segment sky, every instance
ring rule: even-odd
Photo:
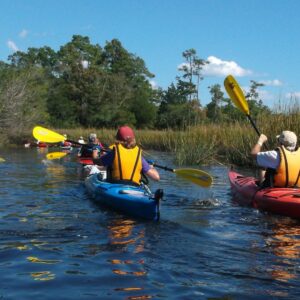
[[[7,61],[8,56],[18,50],[26,52],[29,47],[38,47],[48,46],[57,51],[65,44],[71,41],[73,35],[88,36],[92,44],[98,44],[103,48],[108,40],[118,39],[126,50],[143,59],[149,71],[155,75],[152,85],[166,89],[176,81],[176,77],[183,74],[177,69],[184,61],[182,54],[186,49],[195,49],[198,57],[210,61],[203,70],[203,79],[200,83],[199,91],[201,104],[205,105],[210,102],[209,86],[220,84],[224,92],[223,82],[226,76],[230,74],[234,76],[246,93],[249,88],[251,79],[265,85],[259,89],[262,102],[271,107],[290,102],[291,100],[300,98],[300,1],[294,0],[143,0],[0,0],[0,60]]]

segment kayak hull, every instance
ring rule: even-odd
[[[160,198],[157,193],[153,194],[142,187],[127,185],[128,184],[111,183],[101,180],[101,175],[97,174],[89,175],[85,180],[85,184],[88,194],[98,203],[112,209],[134,217],[149,220],[159,220],[160,212]]]
[[[78,160],[79,163],[83,165],[94,165],[93,160],[93,158],[91,157],[79,157]]]
[[[239,204],[252,206],[258,209],[266,211],[273,213],[287,216],[295,218],[300,218],[300,188],[260,188],[257,184],[257,179],[253,177],[246,177],[240,174],[233,171],[229,171],[229,178],[233,197]]]

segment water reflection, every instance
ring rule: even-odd
[[[37,281],[47,281],[55,279],[55,274],[54,274],[49,271],[43,271],[39,272],[32,272],[31,275],[32,278]]]
[[[108,226],[110,245],[116,246],[115,251],[116,255],[120,254],[121,259],[117,257],[108,261],[112,264],[112,270],[113,274],[123,277],[125,284],[121,287],[116,287],[114,291],[123,292],[140,292],[145,290],[144,281],[132,281],[132,277],[138,277],[142,278],[148,275],[144,265],[144,258],[139,256],[144,252],[145,236],[145,229],[143,224],[139,224],[135,221],[128,219],[116,219]],[[141,294],[132,296],[130,295],[125,299],[149,299],[153,297],[146,294]],[[130,283],[135,283],[135,285],[126,286],[127,283],[126,278],[130,279],[131,277]],[[124,259],[124,252],[128,252],[127,259]],[[122,283],[118,280],[117,279],[118,284]]]
[[[278,258],[275,262],[274,266],[272,266],[270,271],[272,278],[281,281],[287,282],[298,277],[297,270],[299,268],[299,264],[296,263],[300,256],[300,225],[295,221],[288,219],[287,223],[280,219],[271,227],[272,233],[267,239],[266,242],[267,245]]]

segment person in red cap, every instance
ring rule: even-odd
[[[133,130],[127,126],[123,126],[118,129],[116,136],[116,140],[114,144],[110,146],[111,151],[104,155],[100,159],[100,164],[107,167],[108,175],[108,180],[112,182],[128,182],[139,185],[141,182],[142,177],[142,173],[147,176],[156,181],[161,180],[158,171],[143,158],[142,154],[142,150],[136,143],[135,136]],[[99,159],[95,162],[98,163]]]
[[[264,187],[272,186],[277,187],[300,187],[300,148],[297,148],[297,136],[293,131],[281,131],[281,134],[276,136],[278,144],[278,146],[275,150],[261,151],[262,146],[267,140],[267,135],[261,134],[257,142],[252,149],[251,154],[256,161],[259,167],[263,168],[260,173],[260,184]]]

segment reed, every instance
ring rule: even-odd
[[[258,137],[251,125],[245,118],[244,122],[213,124],[211,123],[189,128],[183,131],[165,130],[135,130],[136,138],[138,143],[143,149],[147,150],[151,149],[166,152],[170,152],[174,159],[176,164],[181,165],[201,165],[219,162],[227,164],[232,164],[244,166],[250,166],[254,165],[250,152]],[[277,146],[276,136],[283,130],[293,130],[299,137],[300,131],[300,106],[298,102],[283,106],[280,104],[274,109],[275,113],[268,115],[259,115],[255,121],[257,126],[260,131],[268,136],[268,145],[269,149],[273,149]],[[108,145],[114,142],[116,131],[115,129],[94,128],[78,128],[74,129],[53,129],[62,134],[66,133],[69,139],[76,140],[82,135],[86,141],[90,133],[96,133],[103,144]],[[32,134],[27,132],[25,136],[29,136]],[[7,140],[4,135],[1,140]]]

